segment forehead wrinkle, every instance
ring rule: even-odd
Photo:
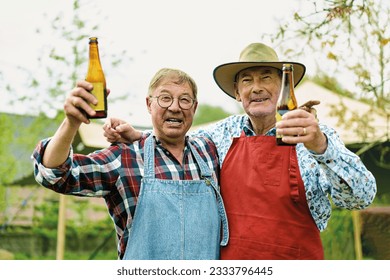
[[[251,68],[242,70],[239,74],[241,75],[239,76],[247,76],[251,74],[252,73],[269,74],[273,73],[273,68],[269,67],[260,67],[258,68]]]
[[[168,89],[164,89],[164,88],[160,91],[159,92],[163,94],[168,94],[172,96],[171,90],[170,92]],[[179,97],[186,95],[190,96],[191,98],[191,94],[188,92],[183,92],[179,94]]]

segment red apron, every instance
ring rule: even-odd
[[[243,132],[240,138],[235,137],[223,163],[221,174],[221,188],[228,219],[230,231],[229,244],[221,249],[221,259],[266,259],[270,260],[287,259],[324,259],[323,249],[319,231],[308,208],[303,182],[300,175],[295,146],[277,146],[274,136],[260,136],[246,137]]]

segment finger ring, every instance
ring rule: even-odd
[[[306,129],[307,128],[303,127],[303,135],[306,135]]]

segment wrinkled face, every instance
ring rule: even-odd
[[[196,100],[191,108],[185,110],[180,107],[179,103],[179,99],[182,99],[181,103],[190,100],[188,97],[194,99],[194,95],[190,85],[186,82],[178,85],[175,80],[171,78],[164,78],[153,91],[151,94],[152,98],[147,97],[147,102],[148,110],[152,117],[152,121],[154,128],[155,135],[162,141],[171,143],[185,140],[184,139],[185,135],[192,125],[193,119],[197,106]],[[166,98],[162,99],[163,100],[172,97],[174,102],[167,108],[162,108],[158,103],[157,97],[162,95]],[[159,103],[164,105],[163,101]]]
[[[271,67],[252,67],[243,70],[238,73],[235,85],[235,92],[236,100],[243,103],[242,105],[246,113],[251,117],[260,117],[272,115],[275,115],[277,102],[281,85],[281,77],[278,69]]]

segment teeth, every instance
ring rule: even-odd
[[[180,123],[181,121],[182,120],[174,119],[167,119],[168,122],[176,122]]]

